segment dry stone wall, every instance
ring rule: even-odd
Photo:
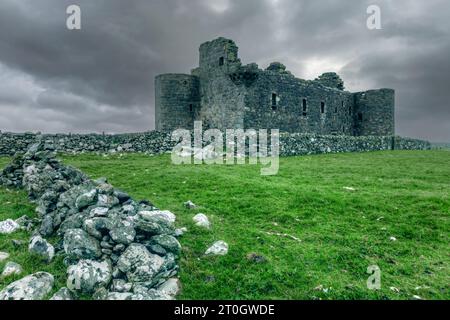
[[[5,133],[0,133],[0,156],[12,156],[18,152],[25,153],[28,147],[39,140],[52,146],[56,152],[77,154],[82,153],[110,153],[133,152],[155,155],[170,152],[176,144],[171,138],[170,133],[153,131],[142,133],[110,135],[88,134],[63,134],[43,135],[28,133],[21,134]],[[280,156],[290,156],[326,153],[359,152],[386,150],[431,150],[431,145],[428,141],[392,136],[364,136],[360,137],[348,136],[282,133],[280,139]]]

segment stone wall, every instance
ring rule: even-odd
[[[341,136],[331,136],[302,134],[281,134],[280,139],[280,156],[291,156],[330,153],[359,152],[363,152],[389,150],[427,150],[431,149],[431,144],[426,141],[407,138],[388,136],[367,136],[363,137]]]
[[[280,152],[282,156],[345,152],[359,152],[383,150],[426,150],[431,149],[431,144],[426,141],[390,136],[371,136],[363,137],[282,133],[280,139]],[[43,135],[43,141],[53,145],[58,152],[67,153],[83,153],[87,152],[102,153],[133,152],[152,154],[160,154],[170,152],[176,143],[171,140],[171,134],[153,131],[142,133],[110,135],[92,134],[51,134]],[[20,134],[8,133],[0,133],[0,156],[11,156],[18,152],[24,153],[30,145],[36,142],[40,135],[29,133]]]

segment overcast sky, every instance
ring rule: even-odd
[[[154,128],[154,78],[158,73],[187,72],[198,65],[198,48],[201,43],[220,36],[234,39],[240,49],[240,57],[245,64],[255,62],[264,69],[272,61],[282,61],[292,73],[301,78],[312,79],[327,71],[338,72],[344,80],[348,90],[355,91],[385,87],[393,87],[397,91],[396,134],[439,141],[450,141],[450,8],[448,0],[386,0],[382,1],[340,0],[58,0],[0,0],[0,131],[82,132],[127,132],[146,131]],[[71,4],[80,5],[82,12],[82,30],[70,32],[66,27],[66,7]],[[368,30],[366,26],[368,4],[379,4],[382,14],[382,30]]]

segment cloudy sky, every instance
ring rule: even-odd
[[[397,134],[437,141],[450,141],[450,7],[447,0],[302,0],[23,0],[0,0],[0,131],[82,132],[126,132],[145,131],[154,128],[154,108],[153,79],[159,73],[188,72],[198,64],[198,46],[203,42],[221,36],[234,39],[240,48],[240,57],[244,63],[257,62],[263,69],[272,61],[282,61],[298,78],[313,79],[323,72],[336,71],[342,76],[348,90],[355,91],[383,87],[391,87],[397,90]],[[66,7],[72,4],[80,5],[82,12],[82,30],[70,32],[66,27]],[[382,30],[368,30],[366,26],[368,4],[379,4],[382,14]]]

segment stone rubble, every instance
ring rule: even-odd
[[[0,222],[0,234],[10,234],[16,231],[20,228],[20,226],[16,221],[9,219]]]
[[[8,253],[4,252],[0,252],[0,262],[2,262],[8,259],[10,255]]]
[[[53,287],[54,283],[54,278],[51,274],[44,272],[39,272],[25,277],[12,283],[0,292],[0,300],[43,300],[51,291]]]
[[[203,228],[210,229],[211,225],[209,220],[207,216],[201,213],[199,214],[198,214],[193,217],[193,221],[194,221],[196,226]]]
[[[222,241],[216,241],[210,248],[209,247],[205,253],[206,256],[211,256],[218,255],[223,256],[227,254],[228,252],[228,245],[226,242]]]
[[[6,264],[1,275],[0,276],[1,278],[5,278],[14,275],[20,275],[23,271],[22,267],[21,265],[11,261]]]
[[[7,187],[24,188],[28,193],[30,200],[36,204],[37,220],[22,217],[20,223],[10,220],[2,225],[8,230],[23,228],[33,233],[28,247],[31,252],[38,254],[49,262],[57,255],[62,255],[68,268],[67,288],[63,288],[52,298],[57,299],[74,299],[87,294],[93,298],[137,300],[174,299],[174,296],[158,290],[160,286],[176,276],[178,272],[177,260],[181,250],[174,224],[176,217],[172,212],[159,210],[147,201],[137,202],[125,193],[112,187],[105,179],[91,180],[77,169],[64,165],[55,158],[57,148],[52,141],[44,140],[31,145],[25,154],[16,155],[9,166],[0,173],[0,184]],[[29,298],[41,299],[48,294],[47,290],[40,290],[36,295],[34,290],[36,279],[28,276],[0,292],[0,297],[4,299]],[[42,273],[38,273],[39,277],[45,279],[45,289],[50,285],[50,275],[42,277]],[[53,246],[45,238],[56,237],[60,239]]]

